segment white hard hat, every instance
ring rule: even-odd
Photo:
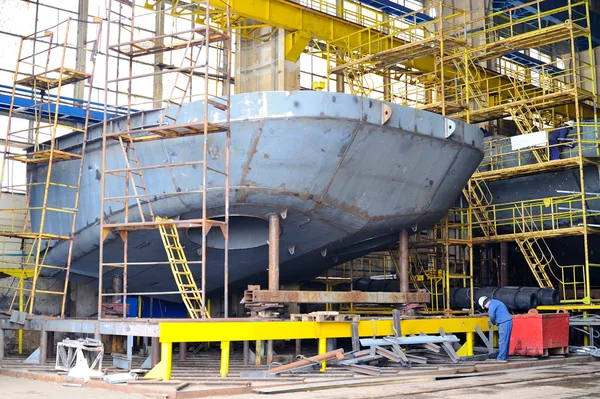
[[[487,300],[488,300],[488,297],[487,296],[483,296],[479,298],[478,302],[481,308],[484,308],[484,305]]]

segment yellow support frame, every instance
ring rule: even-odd
[[[146,376],[150,378],[160,378],[168,381],[171,377],[172,351],[172,344],[180,342],[221,342],[221,366],[220,373],[222,377],[228,376],[229,368],[229,342],[242,341],[285,340],[298,339],[319,339],[319,354],[325,353],[327,338],[348,338],[352,336],[351,323],[343,322],[311,322],[242,320],[238,321],[202,322],[198,321],[164,322],[159,324],[162,361]],[[488,317],[454,317],[452,318],[437,318],[401,320],[401,330],[403,335],[420,334],[439,334],[440,327],[447,333],[467,333],[467,346],[463,351],[467,353],[472,353],[472,335],[478,327],[485,331],[488,329]],[[358,322],[358,335],[362,337],[387,336],[393,336],[394,332],[391,319],[381,320],[364,320]]]

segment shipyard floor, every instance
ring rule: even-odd
[[[553,399],[568,398],[597,398],[600,391],[600,364],[595,358],[581,357],[552,357],[543,359],[513,358],[507,362],[488,361],[458,365],[442,365],[424,368],[415,367],[398,373],[402,381],[390,381],[384,384],[370,385],[371,377],[354,375],[347,370],[331,368],[322,373],[317,371],[293,375],[283,375],[279,381],[267,380],[249,380],[236,377],[241,369],[264,369],[265,366],[246,368],[237,361],[232,365],[236,372],[226,379],[218,377],[218,368],[213,361],[214,356],[189,357],[186,361],[174,361],[173,381],[135,381],[125,384],[114,385],[92,380],[84,385],[79,381],[67,382],[63,373],[53,370],[51,359],[45,366],[24,365],[21,357],[11,356],[0,362],[0,399],[60,398],[111,399],[166,398],[170,399],[235,397],[241,399],[257,399],[274,396],[278,399],[303,398],[388,398],[402,397],[419,399],[434,398],[480,399],[497,398],[547,398],[550,394]],[[306,384],[317,384],[329,381],[344,381],[353,378],[364,378],[364,383],[359,386],[337,388],[307,392]],[[273,395],[254,393],[254,389],[283,388],[296,388],[292,391]],[[108,373],[119,372],[109,366]]]
[[[550,394],[553,399],[582,398],[597,398],[600,391],[600,363],[594,363],[567,367],[560,366],[541,370],[533,370],[508,374],[436,381],[410,382],[386,385],[333,389],[318,392],[318,397],[331,399],[354,398],[389,398],[402,397],[418,399],[440,398],[457,399],[521,398],[536,399],[546,399]],[[139,394],[119,392],[103,389],[66,387],[61,384],[42,381],[30,381],[23,378],[0,376],[0,398],[5,399],[35,399],[39,398],[54,399],[141,399],[145,398],[172,397],[154,394]],[[277,399],[304,398],[315,398],[315,392],[296,392],[275,395]],[[268,395],[254,394],[226,395],[240,399],[255,399],[264,398]],[[221,398],[225,396],[206,396],[210,398]]]

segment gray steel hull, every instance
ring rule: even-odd
[[[272,212],[288,213],[281,223],[280,252],[282,284],[309,278],[329,267],[394,242],[400,229],[422,230],[439,220],[460,194],[462,188],[483,157],[482,136],[478,128],[457,120],[453,134],[446,138],[448,120],[440,115],[395,105],[390,120],[382,125],[382,102],[344,94],[305,92],[271,92],[240,94],[232,97],[230,178],[231,214],[252,218],[231,226],[235,250],[230,251],[230,282],[234,288],[264,283],[267,269],[267,251],[265,221]],[[99,217],[101,206],[101,124],[90,129],[90,139],[84,159],[84,172],[71,271],[73,281],[92,282],[98,278]],[[200,214],[201,197],[196,194],[185,194],[200,187],[202,177],[197,168],[190,167],[145,171],[148,192],[158,193],[152,204],[155,214],[167,217],[193,218]],[[183,162],[199,159],[203,136],[141,143],[136,147],[142,164]],[[161,291],[175,288],[168,265],[148,267],[130,267],[128,291]],[[130,232],[129,261],[165,261],[166,257],[157,231]],[[207,283],[210,292],[223,287],[222,249],[208,247]],[[208,167],[224,169],[224,133],[210,135]],[[73,182],[77,174],[77,162],[70,161],[55,164],[53,181]],[[122,245],[117,235],[110,234],[105,245],[106,262],[122,260]],[[222,215],[223,191],[214,189],[208,196],[208,214],[214,216]],[[202,119],[202,103],[191,103],[183,109],[179,123]],[[49,250],[47,263],[63,264],[67,254],[67,243],[59,243]],[[108,149],[107,166],[111,168],[124,167],[123,157],[119,147],[113,143]],[[198,260],[199,244],[182,232],[182,240],[189,260]],[[50,213],[48,222],[53,230],[68,231],[67,217]],[[132,118],[132,124],[149,124],[158,120],[160,111],[150,111]],[[81,141],[81,134],[72,134],[60,139],[59,148],[77,148]],[[72,194],[55,189],[50,192],[50,202],[57,204],[68,202]],[[122,180],[107,177],[107,190],[112,196],[123,192]],[[122,221],[123,207],[114,203],[105,216],[112,221]],[[208,175],[209,186],[223,186],[223,176],[213,173]],[[35,180],[44,179],[45,166],[30,170]],[[180,191],[182,196],[163,198],[159,193]],[[209,115],[212,120],[222,118],[221,112],[211,108]],[[32,205],[41,203],[41,192],[32,194]],[[107,282],[117,270],[104,274]],[[34,228],[39,219],[32,215]],[[218,248],[218,236],[212,240]]]

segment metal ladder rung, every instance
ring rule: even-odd
[[[55,295],[62,295],[65,293],[62,291],[52,291],[36,289],[35,292],[38,293],[48,294]]]
[[[226,111],[228,108],[227,104],[223,104],[219,102],[210,99],[206,101],[212,105],[216,108],[222,110],[222,111]]]
[[[46,269],[63,270],[67,270],[67,267],[63,266],[44,265],[38,265],[39,269]]]

